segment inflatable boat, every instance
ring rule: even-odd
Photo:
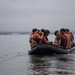
[[[42,45],[39,45],[35,47],[28,51],[28,54],[31,55],[45,55],[58,54],[66,54],[70,53],[75,50],[75,45],[71,48],[70,49],[66,49],[52,45],[40,44]]]

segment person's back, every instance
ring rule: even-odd
[[[60,33],[57,29],[54,33],[55,37],[56,36],[54,41],[54,45],[60,47],[61,39]]]
[[[71,37],[70,35],[71,42],[71,46],[75,45],[74,44],[74,36],[72,32],[70,32]]]
[[[66,48],[67,42],[67,40],[65,34],[65,30],[66,29],[62,28],[60,30],[61,42],[60,46],[63,46],[61,47]]]
[[[66,39],[66,38],[63,34],[59,35],[61,36],[61,42],[60,46],[63,46],[61,47],[66,48],[66,42],[67,44]]]
[[[65,33],[64,34],[66,37],[67,43],[66,48],[71,48],[71,32],[70,34],[69,29],[66,29]]]
[[[55,37],[54,45],[58,46],[59,47],[66,48],[66,39],[64,35],[64,29],[60,29],[60,33],[57,29],[54,34],[55,34],[56,38]]]
[[[48,37],[50,34],[50,32],[47,28],[46,31],[46,40],[49,41]]]
[[[48,37],[47,37],[50,33],[50,31],[49,30],[41,29],[41,30],[44,34],[42,41],[41,39],[42,44],[51,44],[49,45],[53,44],[53,42],[48,40]]]
[[[32,48],[38,45],[40,41],[40,35],[38,34],[38,30],[37,29],[33,29],[32,32],[34,32],[30,35],[29,40],[31,48]]]

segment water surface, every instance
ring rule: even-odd
[[[50,55],[51,56],[47,55],[49,56],[45,55],[47,56],[42,56],[28,55],[28,50],[30,50],[29,41],[28,43],[29,37],[29,35],[0,35],[0,75],[75,75],[75,54],[70,54]],[[51,35],[50,34],[49,39],[53,41],[54,39],[54,35]]]

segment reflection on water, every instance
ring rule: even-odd
[[[28,71],[28,75],[52,75],[50,74],[55,75],[61,75],[59,74],[66,75],[74,75],[74,69],[75,71],[74,64],[74,60],[75,62],[74,58],[75,56],[71,55],[61,55],[47,56],[37,56],[31,55],[30,57]]]

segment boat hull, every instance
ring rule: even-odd
[[[44,44],[45,45],[39,45],[35,47],[30,50],[29,50],[28,54],[31,55],[45,55],[58,54],[66,54],[71,53],[74,49],[75,51],[75,49],[74,45],[72,48],[68,49],[63,49],[63,48],[52,45],[48,45]]]

